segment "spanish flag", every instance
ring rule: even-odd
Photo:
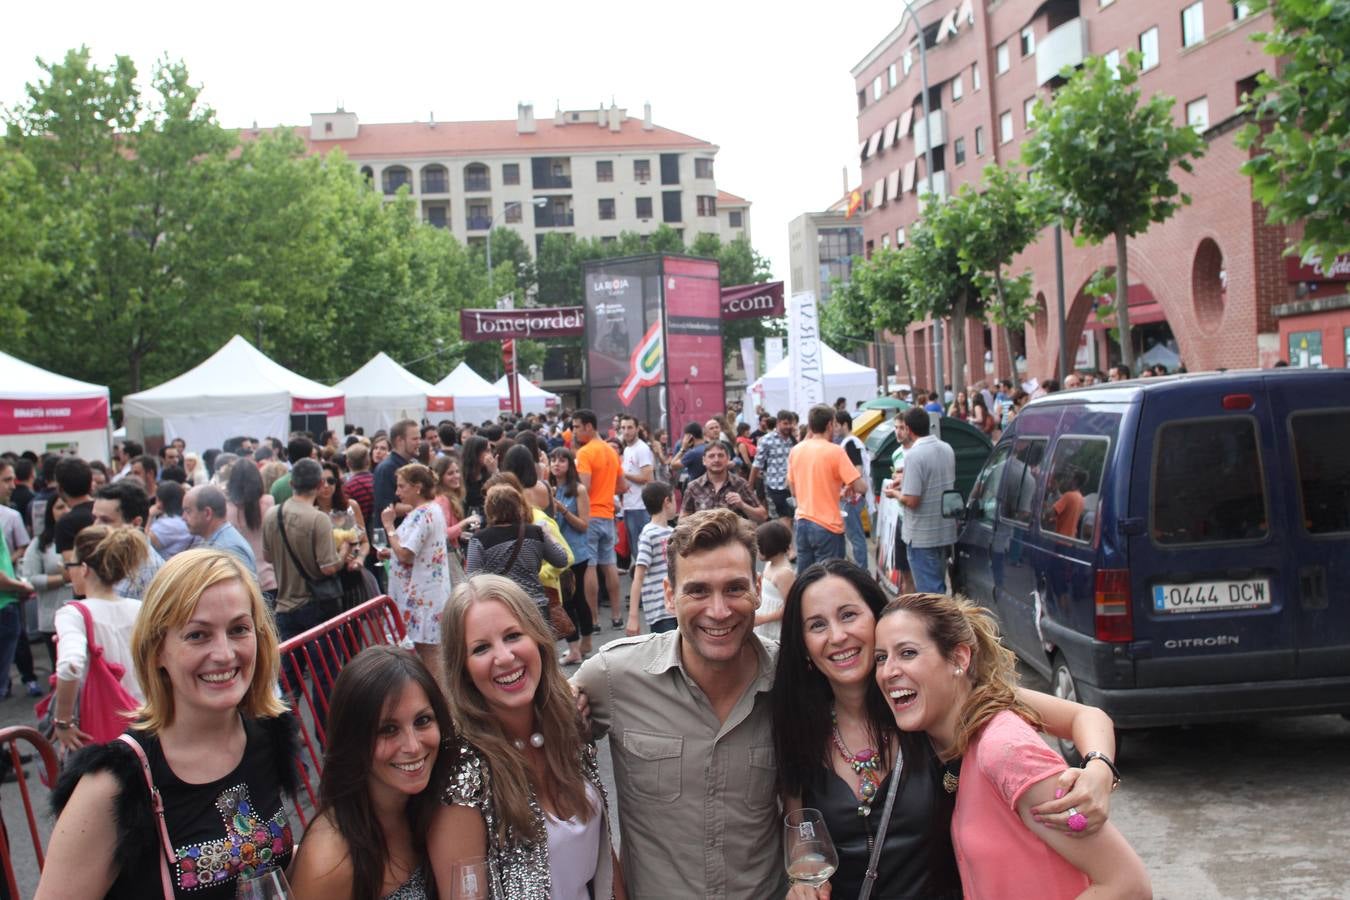
[[[850,192],[845,219],[849,218],[860,209],[863,203],[863,197],[860,189],[855,189]]]

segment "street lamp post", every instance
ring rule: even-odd
[[[926,60],[926,43],[923,30],[914,8],[908,0],[901,0],[905,13],[916,29],[919,51],[922,101],[925,141],[924,154],[927,184],[930,192],[933,188],[933,163],[930,118],[930,108],[928,74]],[[943,358],[942,333],[943,329],[941,319],[935,317],[933,322],[934,344],[934,370],[935,390],[943,396]],[[960,364],[954,360],[954,365]]]
[[[486,257],[490,292],[492,290],[493,282],[492,249],[492,231],[498,218],[503,215],[512,207],[522,207],[522,201],[509,201],[504,206],[501,212],[493,216],[489,222],[486,245]],[[544,207],[548,201],[546,197],[537,197],[532,200],[532,205],[538,208]]]

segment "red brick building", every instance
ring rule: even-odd
[[[864,240],[869,251],[904,244],[905,232],[921,215],[919,196],[930,182],[922,149],[931,133],[933,152],[932,192],[945,197],[965,183],[978,183],[984,165],[1016,161],[1033,124],[1031,103],[1049,98],[1061,68],[1100,54],[1113,63],[1134,49],[1146,56],[1140,88],[1176,98],[1175,116],[1202,131],[1209,148],[1192,175],[1176,173],[1192,204],[1129,242],[1131,324],[1136,350],[1175,369],[1178,362],[1192,370],[1263,365],[1290,358],[1290,345],[1319,333],[1325,365],[1344,365],[1350,322],[1344,291],[1350,272],[1329,283],[1282,257],[1287,230],[1265,224],[1265,211],[1251,196],[1249,180],[1237,171],[1247,155],[1235,145],[1240,97],[1273,62],[1250,37],[1269,26],[1268,12],[1255,15],[1226,0],[1002,0],[932,0],[915,6],[926,37],[930,122],[923,123],[920,62],[915,30],[906,18],[855,67],[864,211]],[[1070,365],[1100,368],[1117,361],[1118,351],[1082,289],[1099,267],[1114,268],[1113,243],[1080,247],[1064,235],[1065,309]],[[1059,336],[1052,229],[1048,229],[1011,267],[1014,274],[1030,268],[1039,313],[1013,344],[1027,359],[1026,375],[1057,376]],[[1002,331],[972,321],[967,336],[967,382],[1010,374]],[[931,385],[934,345],[931,322],[908,333],[914,384]],[[944,341],[944,381],[951,382],[950,341]]]

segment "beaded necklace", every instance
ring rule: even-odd
[[[870,816],[872,803],[875,798],[879,784],[878,771],[880,754],[876,749],[865,747],[855,754],[850,751],[844,742],[840,733],[834,708],[832,706],[831,713],[833,742],[842,759],[852,768],[859,778],[858,793],[860,801],[857,811],[859,815],[865,818]]]

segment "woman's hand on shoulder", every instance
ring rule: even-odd
[[[305,832],[287,876],[296,900],[311,898],[330,900],[334,897],[346,896],[349,892],[353,875],[347,843],[340,833],[326,816],[314,821]]]
[[[1042,803],[1031,809],[1031,814],[1041,824],[1074,837],[1088,836],[1099,830],[1108,821],[1113,779],[1111,770],[1104,765],[1097,764],[1084,769],[1071,766],[1059,775],[1056,784],[1055,799]],[[1067,826],[1070,808],[1087,818],[1087,828],[1076,832]]]

